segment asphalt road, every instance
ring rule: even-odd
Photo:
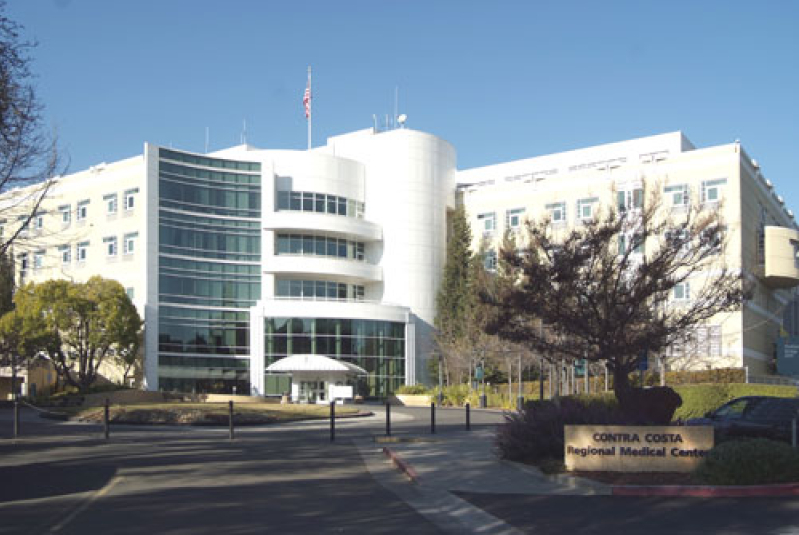
[[[234,533],[440,533],[439,529],[370,475],[355,445],[385,432],[385,418],[338,420],[335,443],[331,443],[329,428],[324,422],[307,422],[271,427],[239,427],[234,441],[228,440],[227,429],[112,426],[110,441],[102,440],[102,427],[38,419],[33,411],[23,410],[21,441],[10,440],[11,410],[1,410],[0,424],[5,440],[0,441],[0,533]],[[429,433],[429,409],[413,410],[393,409],[392,435]],[[437,431],[463,427],[462,411],[439,411]],[[474,426],[494,424],[502,417],[495,413],[472,414]],[[390,484],[408,486],[407,480],[391,470]]]
[[[799,500],[795,497],[763,498],[683,498],[592,496],[544,496],[465,493],[457,492],[458,496],[525,533],[540,535],[559,535],[571,533],[587,534],[652,535],[709,535],[713,534],[740,535],[772,534],[777,535],[799,534]]]
[[[580,533],[649,534],[799,534],[799,498],[737,499],[638,498],[602,496],[543,496],[507,494],[460,492],[456,495],[490,517],[463,512],[460,525],[449,525],[446,514],[432,514],[419,504],[442,494],[411,485],[376,453],[369,459],[363,458],[364,444],[374,444],[368,451],[379,451],[372,439],[385,433],[385,421],[381,406],[373,408],[380,413],[374,418],[338,420],[335,444],[330,442],[329,427],[323,422],[298,423],[278,426],[237,428],[235,440],[228,440],[227,429],[113,426],[109,442],[102,439],[102,427],[41,420],[30,410],[23,411],[22,440],[10,440],[11,410],[0,409],[0,534],[164,533],[168,534],[241,533],[523,533],[546,534]],[[393,408],[392,434],[399,436],[430,436],[429,409]],[[438,410],[436,434],[442,436],[465,427],[463,410]],[[472,411],[472,423],[476,430],[502,421],[501,413]],[[470,521],[494,517],[504,522],[492,528]]]

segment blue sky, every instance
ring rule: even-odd
[[[314,68],[314,145],[322,144],[325,137],[371,126],[373,116],[393,115],[395,86],[399,88],[399,111],[408,115],[408,126],[444,137],[457,148],[460,169],[681,129],[698,147],[740,141],[796,212],[799,204],[799,1],[678,0],[662,1],[407,1],[105,0],[9,0],[6,14],[25,26],[25,35],[38,40],[33,67],[48,121],[57,128],[74,170],[139,154],[145,141],[196,151],[204,151],[206,126],[210,131],[211,150],[239,143],[244,119],[249,143],[264,148],[305,148],[306,125],[301,102],[308,64]]]

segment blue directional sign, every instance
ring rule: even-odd
[[[475,370],[475,379],[479,381],[483,379],[484,375],[484,371],[482,366],[478,365]]]
[[[787,337],[779,337],[777,343],[777,371],[780,375],[791,376],[799,376],[799,336],[791,336]]]

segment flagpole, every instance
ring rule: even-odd
[[[312,144],[312,101],[311,78],[311,66],[308,66],[308,80],[307,85],[309,94],[308,109],[308,121],[307,144],[308,150],[311,150]]]

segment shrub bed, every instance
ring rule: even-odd
[[[693,474],[700,482],[715,485],[745,485],[799,482],[799,453],[786,443],[760,438],[744,438],[722,443],[712,449]]]
[[[506,414],[504,423],[498,427],[496,442],[501,458],[523,462],[541,463],[549,459],[563,461],[564,447],[564,425],[614,425],[624,423],[624,418],[615,401],[604,398],[563,398],[557,401],[539,401],[527,402],[523,411]]]

